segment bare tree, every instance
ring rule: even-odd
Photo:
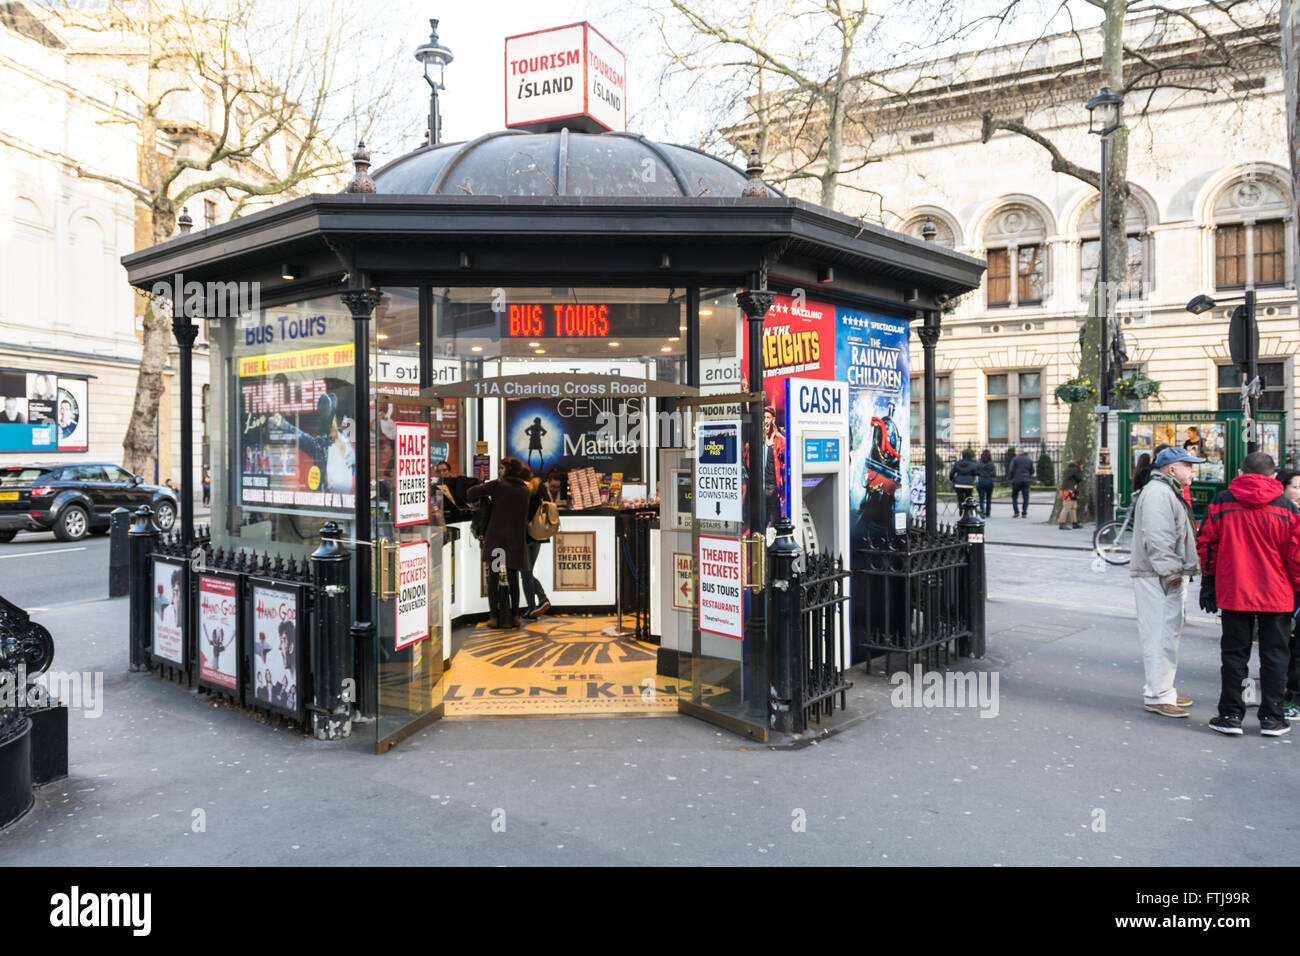
[[[341,65],[352,27],[341,2],[326,9],[256,0],[112,0],[91,6],[62,0],[52,11],[71,42],[69,52],[112,83],[120,99],[113,122],[130,124],[139,143],[138,177],[123,177],[78,165],[78,176],[112,185],[132,195],[147,212],[154,244],[174,237],[178,216],[186,204],[216,192],[235,203],[232,215],[340,172],[346,159],[330,142],[347,128],[361,136],[385,90],[373,88],[373,73],[348,80]],[[144,473],[157,458],[155,432],[170,334],[170,318],[164,302],[150,299],[145,303],[141,361],[130,422],[123,443],[125,468]]]

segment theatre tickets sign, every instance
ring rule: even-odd
[[[548,130],[561,121],[569,128],[589,132],[627,129],[626,62],[624,55],[588,23],[584,22],[506,38],[505,45],[505,126],[533,131]]]

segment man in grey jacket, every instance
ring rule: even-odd
[[[1028,518],[1029,493],[1034,474],[1034,464],[1027,452],[1022,449],[1012,460],[1009,466],[1009,475],[1012,493],[1013,512],[1015,517]]]
[[[1181,718],[1190,716],[1191,699],[1177,696],[1175,682],[1179,646],[1185,615],[1186,579],[1199,573],[1195,520],[1182,491],[1194,477],[1194,464],[1205,462],[1184,449],[1170,447],[1160,452],[1152,466],[1151,476],[1134,503],[1133,540],[1130,573],[1135,585],[1137,620],[1145,676],[1144,709],[1163,716]]]

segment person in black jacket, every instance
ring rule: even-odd
[[[530,469],[517,458],[508,456],[500,462],[500,478],[471,488],[465,494],[470,504],[484,497],[492,498],[492,511],[482,545],[482,560],[488,567],[489,627],[509,626],[518,627],[522,624],[519,614],[519,593],[520,571],[528,566],[528,553],[526,541],[531,491],[528,483],[532,476]],[[500,574],[505,574],[509,604],[503,600],[499,579]]]
[[[981,515],[985,518],[990,517],[992,496],[996,474],[996,465],[992,458],[990,450],[986,448],[983,451],[977,464],[977,476],[976,486],[978,494],[979,508]]]
[[[1076,458],[1066,465],[1060,488],[1061,495],[1063,502],[1060,514],[1060,530],[1079,529],[1081,526],[1077,519],[1078,495],[1078,488],[1083,480],[1082,466],[1084,461],[1080,458]]]
[[[978,476],[978,469],[974,459],[974,451],[968,448],[962,451],[962,456],[951,468],[948,476],[956,491],[958,510],[962,510],[966,502],[972,495]]]
[[[1022,450],[1012,460],[1009,467],[1009,474],[1012,492],[1013,513],[1015,517],[1028,517],[1029,492],[1034,473],[1034,464],[1026,451]]]
[[[1133,477],[1133,493],[1139,492],[1149,479],[1152,456],[1148,453],[1144,453],[1138,457]]]

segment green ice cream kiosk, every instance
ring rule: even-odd
[[[1125,510],[1132,501],[1133,474],[1142,455],[1149,454],[1154,462],[1154,447],[1164,444],[1186,448],[1194,455],[1207,458],[1207,462],[1195,466],[1196,472],[1191,488],[1193,505],[1198,520],[1202,518],[1208,502],[1236,476],[1246,454],[1242,411],[1207,411],[1119,411],[1119,448],[1128,450],[1117,461],[1119,502]],[[1283,467],[1285,455],[1285,413],[1280,411],[1259,411],[1256,415],[1258,449],[1272,456],[1279,468]]]

